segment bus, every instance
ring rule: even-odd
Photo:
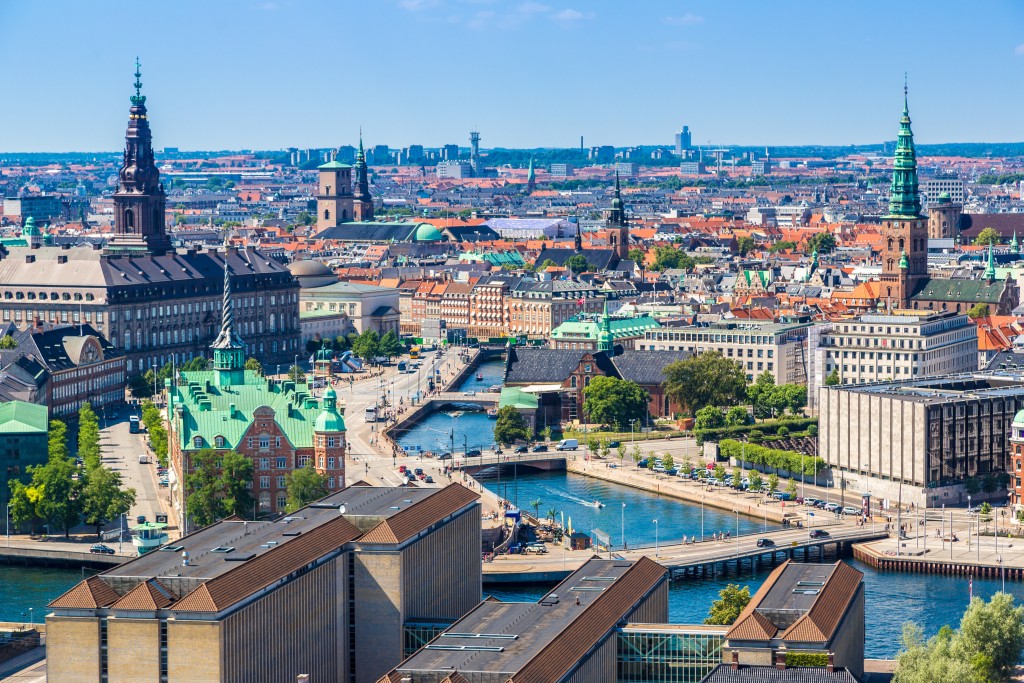
[[[420,359],[422,348],[418,345],[410,347],[409,355],[410,359]]]
[[[397,370],[399,373],[403,373],[407,372],[408,365],[407,365],[406,361],[399,361],[397,365]]]
[[[138,416],[132,415],[129,418],[129,428],[131,434],[140,433],[140,421]]]
[[[372,406],[365,409],[365,418],[366,422],[377,422],[377,414],[376,407]]]

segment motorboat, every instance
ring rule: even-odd
[[[498,415],[498,410],[496,409],[491,409],[487,410],[487,417],[490,419],[497,419]]]

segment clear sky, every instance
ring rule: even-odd
[[[202,149],[324,147],[356,142],[360,124],[367,144],[467,144],[468,131],[477,125],[485,147],[577,146],[582,134],[586,145],[671,144],[675,130],[689,124],[695,144],[869,144],[895,138],[905,71],[909,72],[911,113],[918,142],[1020,141],[1024,95],[1024,2],[1013,0],[952,1],[810,0],[195,0],[153,1],[5,0],[0,3],[0,40],[7,57],[6,99],[0,124],[0,151],[119,150],[126,122],[135,56],[140,56],[156,146]]]

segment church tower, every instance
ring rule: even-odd
[[[888,214],[882,218],[882,269],[880,298],[888,309],[909,308],[911,298],[920,283],[928,279],[927,258],[928,227],[926,218],[921,215],[921,203],[918,185],[917,164],[907,100],[907,86],[904,87],[905,100],[895,153]]]
[[[526,195],[532,194],[535,190],[536,184],[536,178],[533,161],[533,156],[530,159],[527,178],[526,189]]]
[[[360,130],[359,147],[354,168],[355,174],[355,195],[353,203],[353,221],[372,221],[374,217],[374,207],[368,184],[368,172],[361,134]]]
[[[317,225],[318,231],[352,221],[354,213],[354,199],[352,191],[352,166],[341,163],[335,160],[318,166],[319,176],[317,202]]]
[[[119,186],[113,197],[115,212],[114,234],[108,245],[108,250],[112,252],[163,254],[172,249],[165,227],[165,194],[155,162],[152,144],[152,137],[145,105],[146,97],[141,94],[141,80],[140,63],[136,58],[135,84],[135,95],[131,97],[131,104],[123,160],[119,173]]]
[[[619,259],[623,260],[628,258],[629,244],[629,227],[626,219],[624,206],[621,196],[620,181],[618,172],[616,172],[615,181],[615,194],[607,219],[610,243],[612,249],[616,251]]]
[[[607,297],[604,303],[603,311],[599,321],[599,329],[597,343],[597,351],[606,353],[609,355],[614,355],[614,337],[611,331],[610,324],[610,318],[607,308]]]
[[[235,385],[244,384],[244,351],[245,345],[233,327],[233,314],[230,287],[229,268],[227,264],[228,252],[224,254],[224,277],[221,331],[211,346],[214,352],[213,366],[216,384],[221,387]]]
[[[953,202],[949,193],[943,192],[938,196],[937,200],[928,206],[928,237],[932,239],[952,238],[958,234],[962,211],[962,206]]]

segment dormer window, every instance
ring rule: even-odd
[[[200,436],[195,436],[193,439],[193,447],[196,448],[202,448],[203,444],[203,438]]]
[[[225,447],[225,440],[223,436],[216,436],[214,442],[216,448],[221,448]]]

